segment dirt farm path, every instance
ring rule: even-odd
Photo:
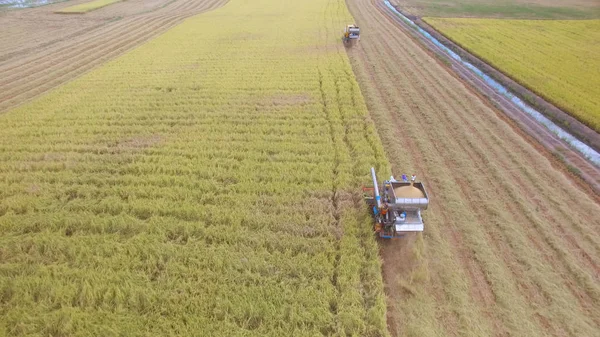
[[[0,27],[3,27],[3,33],[0,37],[0,113],[8,109],[49,90],[121,54],[163,32],[191,16],[220,7],[228,0],[131,0],[114,4],[83,15],[69,14],[55,14],[54,11],[85,1],[76,0],[30,9],[0,12]]]
[[[381,249],[388,302],[388,326],[392,335],[435,336],[508,336],[567,336],[598,335],[600,327],[600,207],[596,196],[582,190],[549,155],[527,141],[502,115],[469,89],[380,11],[374,0],[346,0],[361,30],[361,41],[348,51],[372,118],[376,123],[395,175],[416,173],[426,184],[432,203],[425,215],[426,232],[399,241],[382,243]]]

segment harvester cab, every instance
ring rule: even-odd
[[[360,40],[360,28],[357,26],[353,24],[349,25],[347,25],[344,32],[343,39],[344,43],[350,44],[354,41],[356,41]]]
[[[390,180],[386,180],[381,187],[378,184],[374,168],[370,168],[373,182],[373,188],[363,188],[364,198],[369,207],[374,219],[374,231],[380,238],[398,238],[409,232],[422,232],[424,228],[423,220],[421,216],[421,211],[427,209],[429,201],[427,193],[422,182],[416,182],[416,176],[412,176],[410,181],[404,174],[401,181],[397,181],[391,176]]]

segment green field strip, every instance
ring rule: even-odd
[[[360,198],[360,186],[368,182],[371,165],[384,175],[390,170],[339,37],[340,26],[353,21],[342,0],[318,1],[233,0],[218,10],[193,17],[155,39],[53,91],[0,116],[0,181],[0,291],[2,298],[0,331],[16,336],[35,335],[108,336],[188,335],[225,336],[386,336],[386,311],[377,245],[372,233],[371,220]]]
[[[96,0],[89,2],[85,3],[64,8],[54,12],[61,14],[83,14],[95,10],[102,8],[117,2],[124,1],[122,0]]]
[[[424,19],[435,28],[466,49],[553,104],[567,112],[596,131],[600,133],[600,58],[596,55],[600,55],[600,20],[511,20],[448,18],[435,18],[429,17]]]

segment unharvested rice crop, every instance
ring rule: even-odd
[[[569,113],[600,133],[600,56],[600,20],[579,20],[575,21],[471,19],[457,18],[426,18],[427,22],[447,36],[522,84]]]
[[[358,187],[368,181],[369,167],[374,164],[382,174],[390,171],[339,38],[344,23],[352,21],[343,1],[233,0],[223,8],[189,19],[161,36],[119,58],[35,100],[0,115],[0,335],[89,336],[317,336],[386,336],[386,313],[378,252]]]
[[[57,13],[76,14],[80,14],[92,11],[112,4],[123,0],[98,0],[68,7],[55,12]]]
[[[391,0],[392,4],[402,11],[420,17],[459,17],[482,18],[514,19],[600,19],[600,2],[593,0],[479,0]]]

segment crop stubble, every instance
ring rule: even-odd
[[[385,244],[381,248],[388,299],[388,324],[393,335],[515,335],[540,336],[548,333],[554,335],[594,335],[600,326],[599,285],[600,247],[598,237],[600,220],[598,204],[517,133],[491,109],[378,10],[376,1],[348,0],[349,8],[363,30],[361,42],[348,51],[372,117],[375,121],[395,174],[416,172],[427,183],[433,204],[426,214],[426,233],[394,244]]]
[[[6,110],[72,79],[107,61],[116,57],[167,30],[191,16],[220,7],[228,1],[224,0],[211,0],[201,1],[183,0],[169,1],[165,0],[146,2],[134,0],[118,3],[82,16],[65,16],[52,12],[70,4],[64,3],[6,13],[0,17],[0,24],[8,30],[0,38],[0,112]]]

